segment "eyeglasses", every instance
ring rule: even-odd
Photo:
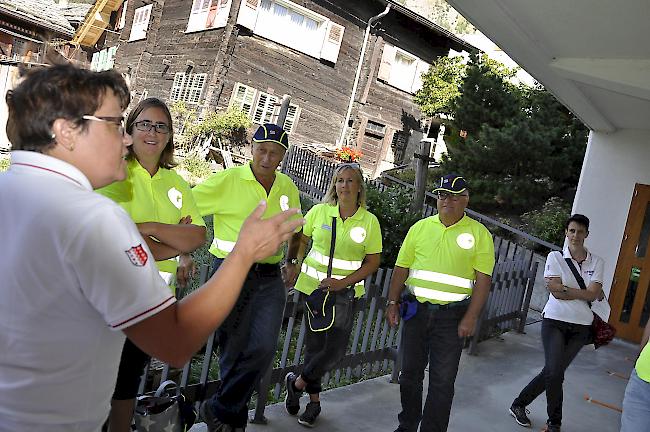
[[[444,200],[449,199],[452,201],[459,201],[462,197],[466,197],[469,195],[465,194],[455,194],[444,192],[438,192],[434,195],[437,200]]]
[[[359,163],[357,162],[345,162],[347,163],[342,163],[337,166],[337,171],[339,171],[345,168],[360,169],[361,167]]]
[[[105,122],[114,124],[118,127],[118,131],[122,136],[125,133],[124,118],[123,116],[117,117],[106,116],[102,116],[84,115],[81,119],[87,120]]]
[[[140,131],[144,132],[148,132],[155,128],[155,131],[160,134],[166,134],[170,132],[170,129],[168,125],[164,123],[154,123],[148,120],[143,120],[134,123],[135,128]]]

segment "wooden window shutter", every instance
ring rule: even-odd
[[[239,109],[245,113],[246,113],[250,119],[257,90],[253,88],[240,83],[236,83],[232,94],[229,106],[233,108]]]
[[[288,110],[287,115],[285,121],[283,125],[283,129],[289,134],[291,134],[295,128],[295,126],[300,115],[300,108],[298,105],[290,104]]]
[[[182,91],[185,83],[186,78],[185,74],[181,72],[177,72],[174,77],[174,79],[170,95],[170,101],[176,101],[180,100]]]
[[[336,63],[342,42],[345,28],[342,26],[331,21],[328,21],[324,40],[321,51],[321,58],[331,62]]]
[[[100,54],[98,53],[100,52],[97,52],[93,53],[91,64],[91,70],[93,71],[97,71],[99,59]]]
[[[382,57],[378,73],[377,79],[387,82],[390,78],[390,74],[393,62],[395,58],[396,51],[395,47],[391,45],[386,43],[384,46]]]
[[[113,69],[117,50],[118,46],[113,46],[108,49],[108,57],[107,62],[106,69]]]

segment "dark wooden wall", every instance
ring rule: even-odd
[[[334,144],[339,137],[351,93],[367,20],[385,9],[380,2],[369,0],[351,2],[346,0],[299,0],[295,2],[345,27],[342,43],[336,64],[332,64],[262,38],[235,24],[240,0],[233,0],[227,28],[185,34],[192,0],[155,0],[146,40],[127,42],[135,8],[145,5],[143,1],[132,0],[129,4],[125,27],[120,35],[109,34],[106,39],[106,46],[120,44],[115,64],[116,69],[130,77],[135,100],[146,88],[148,95],[169,99],[175,72],[208,73],[208,80],[202,98],[202,104],[223,107],[228,105],[235,83],[239,82],[279,97],[286,93],[292,96],[292,102],[301,107],[301,114],[291,139],[296,142]],[[432,30],[396,12],[392,11],[374,27],[368,44],[351,119],[350,142],[357,144],[368,119],[387,125],[387,135],[378,148],[368,154],[368,162],[376,166],[387,155],[393,133],[401,131],[410,137],[420,129],[421,112],[412,101],[413,95],[376,80],[384,43],[395,45],[430,63],[437,57],[449,53],[450,40]],[[193,62],[193,68],[188,69],[188,61]]]

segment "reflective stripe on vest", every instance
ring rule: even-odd
[[[226,254],[231,253],[234,248],[236,242],[218,239],[219,238],[215,237],[212,243],[213,246],[218,249],[222,252]]]
[[[362,264],[362,261],[352,261],[335,258],[333,258],[332,263],[333,270],[336,269],[354,272],[360,268]],[[327,267],[329,264],[329,256],[326,256],[315,250],[309,251],[308,257],[313,259],[322,265]]]
[[[411,269],[406,284],[410,292],[417,297],[443,302],[452,302],[461,301],[471,296],[474,284],[473,280],[443,273],[417,269]]]
[[[407,285],[408,289],[414,296],[428,299],[446,302],[455,302],[465,300],[471,296],[467,294],[452,293],[411,285]]]
[[[301,272],[310,277],[317,280],[319,282],[327,278],[327,272],[322,272],[311,266],[303,262],[301,268]],[[332,274],[331,278],[338,279],[342,279],[346,277],[345,275],[340,275]],[[357,286],[364,286],[364,281],[362,280],[353,285]]]
[[[474,281],[473,280],[460,277],[432,271],[412,269],[409,273],[409,277],[434,282],[455,286],[463,288],[472,289],[474,285]]]

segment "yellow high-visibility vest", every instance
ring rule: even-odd
[[[494,252],[494,245],[491,235],[485,226],[465,215],[458,223],[448,227],[441,223],[438,214],[421,220],[411,227],[402,245],[395,265],[409,269],[409,275],[405,283],[408,290],[421,302],[428,302],[436,304],[445,304],[465,300],[472,295],[476,271],[489,275],[492,274],[495,261]]]

